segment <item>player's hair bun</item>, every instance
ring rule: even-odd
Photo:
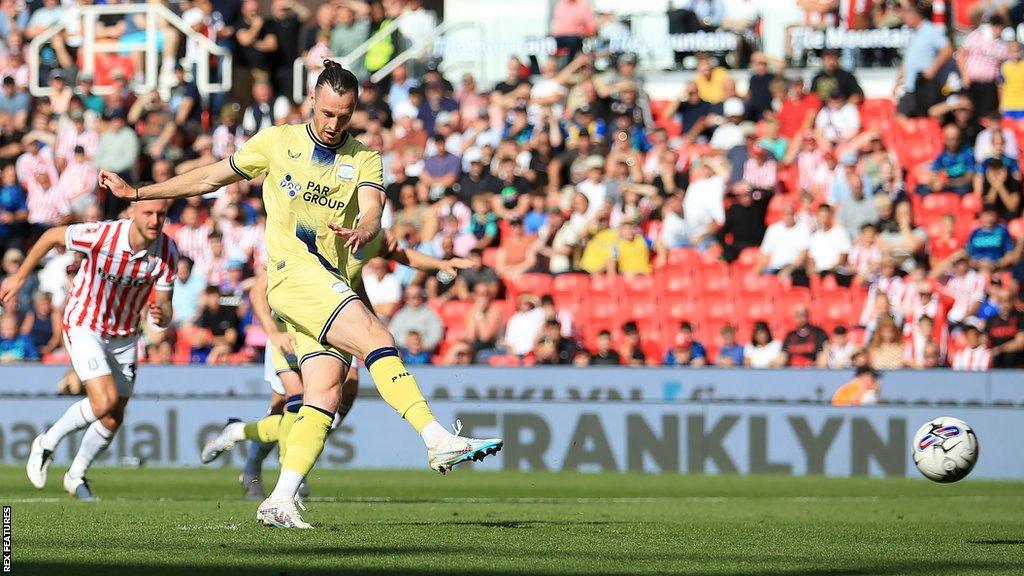
[[[321,86],[326,85],[339,94],[343,94],[351,92],[358,94],[359,83],[355,75],[337,62],[326,58],[323,62],[324,68],[320,73],[315,84],[314,90],[319,90]]]

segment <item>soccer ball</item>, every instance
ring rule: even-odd
[[[913,459],[919,471],[927,478],[936,482],[949,483],[959,481],[968,475],[976,463],[979,455],[979,445],[977,437],[971,427],[961,420],[950,417],[940,417],[925,424],[918,429],[913,440]]]

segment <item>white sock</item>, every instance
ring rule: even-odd
[[[303,475],[295,471],[283,469],[280,473],[276,486],[270,496],[270,499],[293,499],[298,491],[299,486],[304,478]]]
[[[95,421],[89,427],[83,437],[82,442],[68,472],[69,476],[73,478],[82,478],[91,464],[99,453],[106,449],[115,433],[107,428],[99,421]]]
[[[60,441],[67,435],[86,427],[97,420],[88,398],[85,398],[71,406],[58,421],[51,426],[43,435],[41,439],[41,444],[44,449],[55,450]]]
[[[437,420],[433,420],[423,427],[420,433],[423,440],[427,448],[433,448],[439,445],[453,435],[441,425],[439,424]]]

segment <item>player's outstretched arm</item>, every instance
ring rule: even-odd
[[[33,246],[16,272],[5,279],[0,285],[0,303],[5,307],[10,307],[14,303],[21,288],[27,278],[35,269],[44,256],[52,249],[65,243],[67,227],[65,226],[48,229]]]
[[[242,176],[233,170],[227,158],[214,164],[197,168],[160,183],[137,188],[131,186],[115,173],[102,169],[98,175],[99,185],[119,198],[129,201],[156,199],[175,199],[201,195],[213,192],[222,187],[241,180]]]
[[[394,250],[388,255],[388,259],[415,269],[427,272],[441,271],[449,274],[453,276],[457,276],[459,270],[471,268],[473,264],[471,260],[463,258],[439,259],[415,250],[406,248]]]

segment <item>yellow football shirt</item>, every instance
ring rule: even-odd
[[[308,124],[276,126],[262,130],[244,144],[230,159],[231,166],[242,178],[251,179],[265,173],[263,196],[267,216],[266,239],[269,258],[268,273],[271,278],[290,269],[318,266],[341,278],[351,254],[344,246],[344,241],[328,228],[328,222],[350,228],[355,225],[359,211],[357,189],[362,186],[370,186],[383,191],[381,157],[346,132],[338,145],[329,146],[316,137]]]

